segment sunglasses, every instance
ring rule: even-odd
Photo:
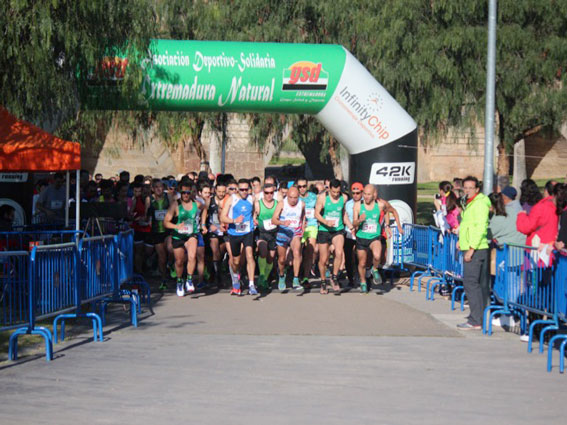
[[[306,185],[299,185],[296,187],[301,188],[305,188],[308,186]]]
[[[264,191],[264,194],[269,195],[273,195],[274,193],[274,191]]]
[[[181,191],[180,193],[183,195],[189,195],[192,193],[189,191]]]
[[[237,190],[237,188],[231,187],[228,188],[229,191],[233,191]]]
[[[354,195],[358,195],[362,193],[360,191],[354,192],[353,190],[352,194]]]
[[[246,188],[238,188],[239,191],[244,192],[248,191],[250,189]]]

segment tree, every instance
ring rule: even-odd
[[[482,122],[485,99],[487,24],[487,2],[458,0],[411,0],[403,2],[392,2],[375,16],[370,14],[377,24],[376,43],[363,43],[358,55],[377,77],[416,120],[423,134],[443,135],[449,127],[472,127],[475,123]],[[517,1],[503,0],[499,3],[498,18],[496,83],[496,108],[500,151],[498,174],[508,175],[509,169],[508,156],[514,143],[534,132],[545,129],[554,131],[567,119],[565,73],[567,53],[567,3],[550,0]]]
[[[74,119],[79,106],[79,95],[89,81],[85,76],[96,74],[104,57],[113,57],[119,50],[133,57],[142,52],[150,37],[155,34],[155,16],[154,3],[149,0],[127,0],[118,2],[107,0],[53,0],[45,3],[29,0],[8,1],[0,2],[0,23],[2,30],[0,41],[0,70],[0,94],[3,105],[16,115],[24,117],[53,131],[66,119]],[[140,72],[127,73],[121,88],[125,90],[136,90],[140,82]]]

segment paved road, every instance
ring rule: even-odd
[[[423,293],[410,293],[405,286],[383,295],[344,294],[340,296],[312,294],[271,294],[265,298],[231,297],[225,293],[180,299],[169,293],[157,301],[154,316],[145,316],[138,329],[117,326],[126,315],[118,310],[108,328],[105,343],[92,343],[86,333],[56,347],[56,360],[47,364],[43,357],[27,356],[17,363],[0,363],[0,424],[165,424],[293,424],[477,424],[494,423],[507,424],[564,423],[565,379],[557,370],[550,374],[545,371],[545,358],[538,354],[527,354],[517,336],[500,331],[491,338],[454,330],[465,314],[450,311],[448,301],[425,302]]]

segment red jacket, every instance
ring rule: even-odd
[[[556,240],[558,232],[558,216],[556,213],[556,208],[551,195],[536,203],[532,208],[529,214],[523,213],[518,213],[516,225],[518,231],[528,236],[526,244],[532,247],[532,240],[538,235],[541,244],[548,244],[552,243]]]

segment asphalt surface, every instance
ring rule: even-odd
[[[500,330],[489,338],[474,331],[456,331],[455,324],[462,322],[467,312],[451,312],[447,300],[425,301],[424,293],[409,292],[407,286],[399,286],[382,295],[351,292],[339,295],[272,293],[264,297],[232,297],[225,292],[179,298],[170,293],[155,298],[154,315],[145,312],[138,328],[127,326],[127,314],[118,307],[112,312],[103,343],[95,343],[87,330],[55,347],[55,360],[46,363],[42,348],[28,351],[18,362],[0,362],[0,424],[183,424],[337,424],[341,423],[372,424],[524,424],[564,422],[565,378],[555,367],[553,373],[546,373],[546,357],[536,353],[529,354],[517,335]]]

